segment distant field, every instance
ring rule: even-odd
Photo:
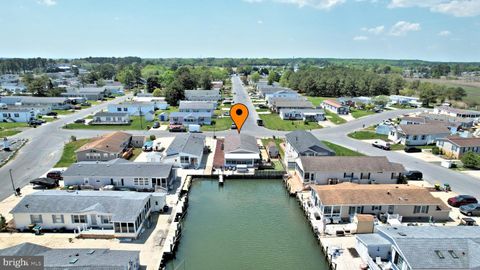
[[[453,80],[431,79],[420,79],[420,81],[425,82],[429,82],[437,84],[444,85],[448,87],[460,87],[464,88],[467,94],[467,96],[462,99],[465,101],[469,100],[470,101],[475,101],[475,102],[480,104],[480,82],[467,82],[463,80]]]

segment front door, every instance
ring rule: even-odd
[[[97,226],[96,214],[95,216],[95,214],[91,214],[91,225],[93,226]]]

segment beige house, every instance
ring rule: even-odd
[[[336,185],[311,185],[311,201],[320,216],[326,218],[337,219],[345,221],[352,221],[355,214],[397,214],[401,216],[403,221],[410,220],[425,220],[444,221],[449,220],[449,216],[450,208],[439,198],[433,197],[426,188],[415,186],[396,184],[366,185],[362,185],[351,183],[344,183]]]
[[[449,137],[437,140],[436,144],[441,150],[443,154],[451,158],[460,159],[465,153],[469,152],[480,153],[480,138],[464,138],[456,136],[449,136]]]
[[[129,146],[131,141],[132,135],[124,132],[117,131],[98,138],[86,144],[79,148],[76,152],[77,161],[107,161],[122,157],[123,153],[126,151]]]

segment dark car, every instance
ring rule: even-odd
[[[232,123],[231,128],[231,129],[236,130],[237,128],[236,124],[234,123]]]
[[[33,184],[35,189],[46,189],[55,188],[59,186],[58,181],[59,180],[50,178],[46,177],[48,178],[38,178],[30,181],[31,184]]]
[[[46,177],[52,179],[58,180],[62,180],[63,179],[62,174],[62,172],[60,171],[51,171],[47,173]]]
[[[404,151],[407,153],[415,153],[422,152],[422,149],[415,147],[408,146],[404,148]]]
[[[469,204],[461,206],[460,207],[459,209],[462,214],[469,216],[480,216],[480,204],[476,203],[472,204]]]
[[[85,119],[77,119],[73,122],[76,123],[85,123]]]
[[[81,106],[88,107],[92,105],[92,104],[88,102],[84,102],[80,104]]]
[[[449,198],[447,201],[449,205],[454,207],[458,207],[469,204],[474,204],[478,203],[477,199],[475,197],[468,195],[457,195],[459,196]]]
[[[57,116],[58,114],[59,113],[55,112],[51,111],[53,112],[49,112],[45,115],[50,116]]]
[[[262,119],[257,119],[257,125],[260,126],[264,126],[264,124]]]
[[[33,119],[31,120],[27,123],[31,126],[36,126],[41,125],[45,122],[37,119]]]
[[[152,128],[156,129],[160,127],[160,123],[158,122],[154,122],[152,126]]]
[[[413,171],[409,171],[404,175],[407,180],[419,180],[423,179],[423,175],[422,172],[414,170]]]

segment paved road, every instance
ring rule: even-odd
[[[34,178],[46,173],[49,169],[53,167],[60,158],[63,150],[64,143],[69,141],[70,135],[75,135],[80,138],[84,137],[80,132],[61,129],[65,124],[86,116],[90,114],[106,108],[108,104],[120,102],[131,96],[123,96],[77,112],[65,116],[54,121],[35,128],[27,129],[14,137],[25,138],[29,140],[27,144],[18,151],[16,157],[0,169],[0,201],[13,194],[13,190],[10,179],[9,170],[12,170],[13,179],[16,187],[22,187],[27,184]],[[100,135],[103,132],[95,132]],[[84,134],[91,135],[94,133]]]

